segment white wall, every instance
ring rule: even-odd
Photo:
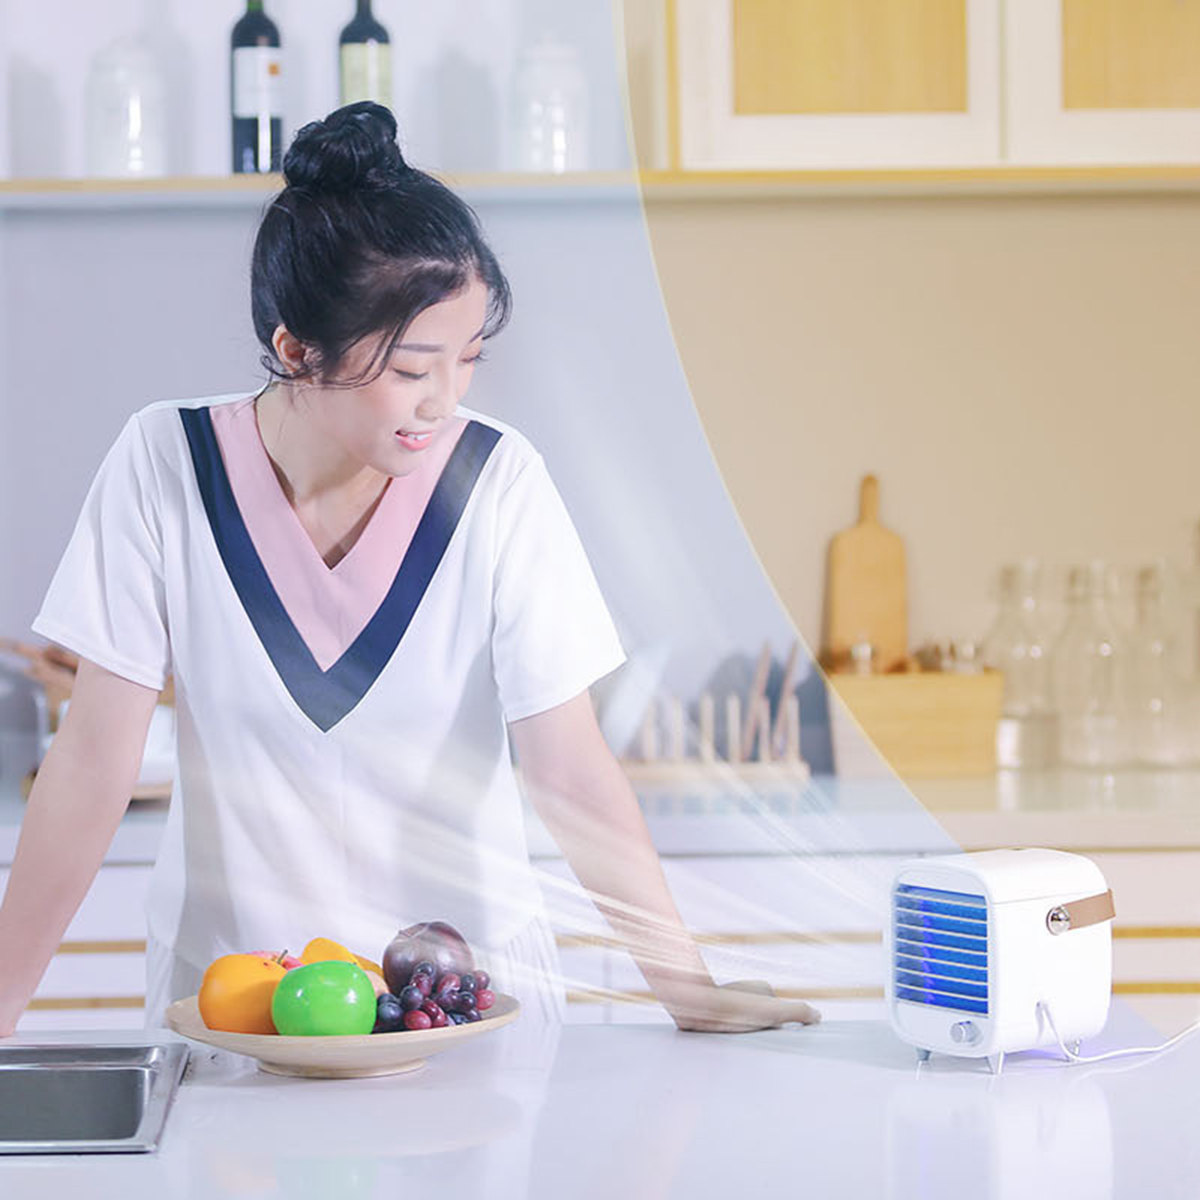
[[[807,637],[819,636],[828,540],[855,520],[859,477],[872,470],[881,478],[882,519],[907,540],[912,641],[982,636],[993,618],[992,584],[999,565],[1030,555],[1057,566],[1099,557],[1121,568],[1126,584],[1138,566],[1160,556],[1190,568],[1200,510],[1196,465],[1200,431],[1200,335],[1200,195],[1163,192],[1136,195],[891,197],[651,204],[648,218],[659,274],[684,366],[718,463],[769,574]],[[1061,572],[1047,598],[1060,599]]]
[[[518,314],[471,400],[521,424],[547,451],[635,647],[653,645],[673,660],[671,688],[687,693],[731,647],[754,653],[768,636],[784,652],[793,633],[741,535],[701,436],[671,342],[634,191],[604,204],[484,204],[480,208],[514,279]],[[0,535],[18,564],[0,595],[0,628],[19,633],[27,628],[98,459],[129,412],[155,398],[253,388],[260,378],[248,314],[247,264],[258,208],[251,200],[242,208],[166,207],[150,210],[0,213],[0,253],[6,256],[0,302],[11,306],[0,351],[5,470],[0,482]],[[83,118],[87,69],[94,54],[117,38],[148,36],[168,70],[173,173],[225,173],[228,156],[228,40],[241,0],[191,5],[179,0],[112,0],[63,12],[34,0],[0,0],[0,77],[9,172],[16,177],[76,176],[84,172]],[[427,6],[376,0],[375,11],[393,35],[397,113],[410,159],[438,170],[486,170],[501,167],[504,118],[512,72],[520,48],[547,30],[579,47],[590,82],[593,167],[629,165],[610,0],[455,0]],[[292,130],[336,104],[336,34],[354,10],[351,1],[267,0],[287,50],[287,126]]]
[[[667,662],[665,685],[678,695],[691,696],[730,654],[753,656],[767,639],[782,657],[794,634],[742,532],[702,434],[671,338],[635,194],[601,201],[481,201],[481,216],[514,286],[515,319],[490,350],[466,403],[515,422],[542,448],[585,540],[630,650]],[[0,597],[0,631],[21,635],[28,628],[99,459],[130,412],[158,398],[254,389],[261,377],[248,311],[248,255],[258,212],[249,209],[6,213],[0,226],[7,261],[0,301],[8,304],[0,414],[7,468],[0,480],[0,529],[11,544]]]

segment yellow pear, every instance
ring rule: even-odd
[[[328,938],[318,937],[312,939],[305,947],[300,957],[302,962],[306,964],[324,961],[347,961],[356,963],[366,971],[381,975],[381,967],[372,961],[356,954],[343,945]]]

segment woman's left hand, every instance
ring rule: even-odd
[[[738,981],[722,985],[698,984],[670,1000],[668,1010],[680,1030],[698,1032],[738,1033],[779,1027],[787,1023],[814,1024],[820,1021],[820,1013],[805,1001],[778,997],[769,984],[761,981]]]

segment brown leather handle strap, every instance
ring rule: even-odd
[[[1058,934],[1094,925],[1115,918],[1115,908],[1111,888],[1106,892],[1058,906],[1049,911],[1046,918],[1047,926],[1051,933]]]

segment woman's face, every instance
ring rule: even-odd
[[[487,312],[488,290],[475,278],[463,291],[422,311],[411,324],[378,376],[354,388],[316,389],[321,395],[311,397],[310,410],[320,423],[322,433],[337,442],[349,456],[385,474],[400,477],[416,469],[421,456],[448,427],[448,420],[469,388],[476,361],[482,356],[482,334]],[[380,343],[372,337],[350,348],[338,375],[353,379],[366,368]]]

